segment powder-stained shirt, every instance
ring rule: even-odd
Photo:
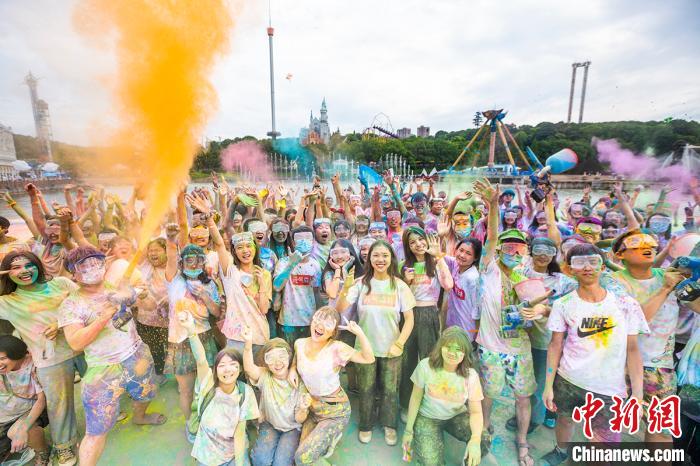
[[[420,361],[411,377],[411,381],[418,387],[424,390],[424,394],[419,410],[421,415],[431,419],[442,420],[447,420],[467,411],[467,402],[484,400],[478,373],[472,367],[468,371],[468,378],[463,377],[455,372],[448,372],[441,368],[435,369],[430,367],[428,357]]]
[[[372,278],[370,282],[371,292],[359,279],[348,291],[347,300],[350,305],[357,303],[358,323],[370,341],[375,357],[387,357],[390,348],[394,341],[399,337],[400,331],[399,325],[401,313],[412,311],[416,302],[412,292],[406,283],[397,278],[393,281],[396,285],[392,287],[390,279],[382,280]],[[356,344],[356,348],[360,349],[359,340]]]
[[[303,393],[307,393],[303,383],[300,383],[298,387],[294,388],[285,378],[281,380],[274,377],[269,370],[264,369],[261,373],[260,377],[255,385],[260,391],[260,401],[259,406],[262,419],[271,424],[276,430],[284,432],[301,428],[301,424],[296,421],[295,416],[296,409],[300,402]]]
[[[136,318],[142,324],[156,327],[167,328],[169,310],[167,289],[168,283],[165,277],[165,267],[156,268],[146,261],[140,268],[143,286],[148,290],[148,296],[144,299],[137,300],[138,310]]]
[[[142,343],[141,339],[136,330],[136,326],[133,318],[127,322],[119,329],[114,326],[115,320],[114,318],[106,323],[93,342],[86,346],[84,350],[86,361],[89,367],[104,366],[120,363],[133,355]],[[86,327],[97,320],[100,314],[115,305],[108,302],[106,293],[88,296],[81,295],[78,291],[74,291],[64,300],[59,309],[59,326],[63,328],[72,324],[80,324]]]
[[[558,369],[558,374],[577,387],[599,394],[610,396],[617,395],[624,397],[626,393],[625,373],[627,357],[627,336],[650,332],[638,301],[626,296],[618,297],[608,291],[602,301],[593,303],[582,300],[576,291],[554,302],[548,322],[549,330],[557,332],[567,332]]]
[[[677,328],[679,313],[678,301],[674,293],[670,293],[649,323],[650,333],[639,337],[639,346],[644,367],[660,367],[672,369],[674,366],[673,355],[675,344],[675,335]],[[627,292],[640,303],[644,303],[664,285],[664,269],[654,268],[652,272],[652,278],[640,280],[634,278],[624,270],[613,273],[613,277],[624,286]]]
[[[240,393],[236,390],[232,393],[228,394],[219,388],[215,388],[215,394],[201,416],[200,426],[195,438],[191,455],[200,462],[208,466],[218,466],[231,461],[234,457],[234,434],[239,422],[256,419],[260,416],[254,391],[245,383],[245,393],[242,405],[240,403]],[[214,386],[211,368],[202,384],[197,383],[195,389],[195,402],[200,406],[209,390]]]
[[[306,345],[310,338],[305,338],[295,341],[295,352],[297,364],[297,370],[306,388],[311,395],[317,398],[328,396],[337,392],[340,388],[339,372],[356,352],[352,347],[340,341],[335,340],[329,343],[313,358],[307,356]]]
[[[188,312],[193,315],[195,326],[195,333],[198,334],[208,331],[211,327],[208,319],[209,312],[202,299],[197,298],[191,291],[195,285],[202,285],[212,300],[218,305],[220,301],[218,290],[213,280],[205,284],[198,280],[185,279],[179,272],[168,284],[169,318],[169,322],[168,341],[174,343],[180,343],[184,341],[188,338],[188,331],[179,324],[178,314],[181,312]]]
[[[480,326],[476,341],[482,346],[491,351],[508,354],[528,354],[532,350],[528,334],[522,327],[517,329],[517,336],[512,338],[505,338],[501,328],[503,324],[502,311],[507,305],[519,303],[512,288],[513,278],[504,277],[498,263],[498,258],[494,258],[481,270],[479,290],[479,301],[481,308]]]
[[[409,286],[415,298],[416,302],[437,304],[439,298],[441,287],[437,274],[437,270],[434,271],[435,275],[431,277],[427,275],[426,266],[425,262],[415,262],[412,267],[414,270],[414,278]],[[403,263],[402,267],[406,265]]]
[[[283,288],[282,307],[279,317],[279,324],[287,326],[310,326],[311,318],[317,307],[313,288],[319,288],[321,284],[322,268],[314,258],[310,257],[295,266]],[[289,265],[289,258],[285,257],[278,261],[275,271],[275,276],[280,274]]]
[[[7,295],[0,296],[0,318],[10,321],[27,345],[34,361],[35,366],[40,368],[47,367],[66,361],[78,354],[71,349],[67,343],[63,331],[59,332],[55,340],[48,340],[44,335],[44,331],[49,327],[57,324],[59,316],[59,306],[70,293],[78,288],[76,284],[64,277],[57,277],[40,286],[37,290],[29,291],[18,287],[14,292]]]
[[[24,359],[19,367],[15,370],[0,375],[0,425],[13,422],[17,419],[29,412],[36,401],[38,394],[43,391],[36,376],[35,369],[31,356],[27,355]]]
[[[476,337],[476,320],[480,319],[480,312],[478,302],[479,274],[477,267],[473,266],[460,273],[457,261],[452,257],[444,257],[454,281],[454,285],[451,291],[447,295],[447,306],[446,327],[455,326],[463,328],[472,342]]]

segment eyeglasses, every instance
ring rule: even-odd
[[[556,256],[557,252],[556,248],[551,246],[539,244],[532,247],[532,255],[535,256],[543,256],[541,255],[552,257]]]
[[[570,267],[575,270],[581,270],[588,266],[595,270],[599,270],[603,265],[603,261],[602,257],[596,254],[597,255],[575,256],[571,257],[570,263]]]
[[[654,248],[658,247],[658,243],[652,236],[645,234],[636,234],[628,237],[623,240],[623,246],[627,249],[637,249]]]
[[[518,254],[522,256],[527,254],[527,245],[522,243],[505,243],[500,246],[501,253],[512,255]]]
[[[316,314],[312,319],[312,323],[315,324],[320,325],[324,327],[326,331],[331,331],[335,329],[337,325],[336,321],[332,317],[320,314]]]
[[[265,353],[264,358],[264,362],[269,365],[271,365],[277,362],[282,362],[286,365],[289,363],[290,357],[289,353],[283,348],[275,348]]]
[[[577,226],[577,229],[580,233],[585,234],[599,234],[602,230],[602,226],[594,223],[582,223]]]

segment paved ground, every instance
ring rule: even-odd
[[[170,379],[159,391],[149,410],[164,413],[169,419],[163,426],[136,426],[131,423],[131,416],[119,423],[109,435],[106,448],[99,465],[120,466],[182,466],[195,464],[190,455],[191,447],[184,437],[184,419],[178,408],[176,382]],[[384,443],[382,428],[375,428],[373,441],[367,445],[359,443],[357,436],[356,399],[351,397],[353,408],[352,420],[330,461],[335,465],[371,466],[378,465],[385,466],[404,465],[400,444],[390,448]],[[491,452],[481,460],[483,466],[517,466],[517,460],[514,435],[505,429],[505,421],[514,414],[514,404],[505,397],[494,403],[493,421],[495,432]],[[533,447],[530,454],[537,460],[554,447],[554,431],[541,426],[527,438]],[[446,434],[446,461],[449,466],[460,465],[465,446]],[[84,418],[82,407],[78,401],[78,414],[79,431],[84,433]],[[122,398],[122,408],[130,414],[131,408],[128,398]],[[76,388],[76,400],[80,400],[80,384]],[[404,430],[401,423],[399,433],[399,440]]]

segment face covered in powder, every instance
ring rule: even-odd
[[[331,238],[331,223],[330,219],[320,218],[313,221],[314,229],[316,240],[319,244],[326,245]]]
[[[9,276],[10,280],[20,287],[34,284],[38,278],[39,270],[37,266],[27,258],[23,256],[17,256],[10,264],[10,269]]]
[[[267,225],[262,221],[252,221],[247,225],[247,229],[253,236],[257,244],[264,244],[265,239],[267,231]]]
[[[91,256],[93,257],[88,257],[75,264],[75,272],[74,277],[77,282],[86,285],[98,285],[104,280],[105,270],[105,258],[97,256]]]
[[[284,223],[278,222],[273,224],[272,224],[271,228],[272,234],[273,239],[278,243],[283,243],[287,240],[289,233],[290,229],[289,225]]]
[[[288,372],[289,364],[291,359],[290,355],[286,349],[281,347],[276,347],[267,351],[264,355],[264,362],[274,377],[282,379],[286,378]]]

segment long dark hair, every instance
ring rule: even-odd
[[[244,375],[243,363],[243,359],[241,353],[237,350],[233,348],[229,347],[223,349],[217,353],[214,363],[212,372],[214,385],[216,388],[219,384],[219,380],[217,370],[218,365],[224,356],[228,356],[233,360],[238,362],[240,369],[238,379],[241,379]],[[242,392],[240,395],[243,396]]]
[[[464,352],[464,359],[458,365],[456,369],[456,373],[461,376],[467,378],[469,374],[469,369],[474,367],[474,359],[472,351],[472,345],[467,335],[464,330],[457,326],[452,326],[444,330],[429,355],[429,366],[433,369],[440,369],[444,367],[444,362],[442,354],[442,347],[452,344],[458,345]]]
[[[14,260],[20,257],[24,257],[30,262],[38,268],[38,276],[35,283],[45,283],[51,280],[53,277],[47,275],[44,267],[40,259],[33,253],[26,251],[14,251],[9,253],[5,256],[0,264],[0,270],[5,271],[10,270],[11,264]],[[0,295],[6,295],[12,293],[17,289],[17,285],[10,279],[9,274],[0,275]]]
[[[401,272],[402,279],[404,276],[404,271],[408,268],[412,268],[417,261],[416,257],[410,248],[409,241],[410,234],[418,235],[427,242],[427,235],[422,228],[412,226],[404,230],[402,240],[405,260]],[[425,265],[426,275],[431,278],[435,277],[436,268],[434,259],[431,254],[425,253]]]
[[[260,250],[262,246],[260,246],[255,242],[254,238],[252,247],[254,248],[254,254],[252,263],[256,266],[263,267],[260,259]],[[241,263],[236,254],[235,250],[235,246],[231,240],[231,253],[235,267],[239,268]]]
[[[273,220],[270,224],[270,232],[268,242],[269,247],[276,255],[278,259],[288,256],[291,250],[291,226],[289,232],[287,233],[287,237],[284,243],[277,242],[274,238],[274,233],[272,230],[272,226],[279,223],[284,224],[290,226],[288,221],[283,218],[279,217]]]
[[[388,242],[381,240],[377,240],[370,248],[368,252],[368,256],[367,260],[368,264],[362,279],[363,286],[367,286],[367,294],[371,293],[371,280],[374,275],[374,269],[371,263],[371,256],[374,250],[379,247],[385,247],[390,253],[391,261],[387,272],[390,278],[390,287],[395,290],[396,286],[396,280],[398,276],[398,263],[395,252]]]
[[[349,240],[342,239],[338,239],[331,244],[329,251],[337,246],[347,248],[354,259],[353,266],[350,268],[355,270],[354,276],[358,278],[364,274],[363,266],[359,256],[355,250],[354,246],[352,244]],[[327,272],[332,272],[334,270],[330,264],[330,255],[322,273],[322,277],[325,277]],[[325,281],[326,280],[322,279],[322,288],[325,292]]]

